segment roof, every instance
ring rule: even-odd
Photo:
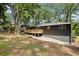
[[[48,26],[57,25],[61,25],[70,24],[72,23],[66,22],[59,22],[55,23],[46,23],[38,25],[36,26]]]

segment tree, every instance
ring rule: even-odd
[[[65,22],[69,22],[67,21],[71,22],[72,20],[71,21],[72,15],[72,14],[76,14],[76,11],[78,11],[78,4],[73,3],[69,4],[68,3],[64,5],[64,12],[65,18]]]
[[[42,6],[45,10],[52,11],[50,12],[54,15],[52,15],[53,19],[52,19],[54,22],[54,18],[57,22],[72,22],[72,18],[73,16],[71,15],[75,14],[76,16],[79,10],[78,4],[77,3],[75,4],[76,3],[71,3],[59,4],[53,3],[55,4],[42,4]],[[49,16],[49,15],[48,14],[48,16]]]
[[[8,16],[7,18],[6,12],[8,8],[8,4],[2,4],[4,3],[0,4],[0,28],[6,29],[9,30],[10,28],[10,23],[11,22],[7,21]]]
[[[7,9],[7,4],[0,4],[0,19],[5,20],[6,19],[5,12]]]
[[[48,4],[41,4],[42,8],[43,10],[44,8],[43,12],[46,11],[44,14],[48,16],[46,17],[49,18],[50,22],[52,21],[53,22],[58,21],[56,22],[61,22],[62,21],[61,17],[63,13],[63,9],[64,5],[63,7],[64,4],[55,4],[57,3],[52,4],[46,3]]]
[[[10,4],[12,3],[8,4],[8,6],[9,6],[12,13],[12,15],[14,20],[15,28],[15,34],[18,35],[19,35],[19,31],[18,24],[18,14],[17,16],[18,12],[18,5],[16,4]]]
[[[72,35],[75,36],[79,36],[79,22],[76,22],[72,24]]]
[[[32,16],[32,18],[36,19],[37,14],[38,16],[38,11],[40,7],[38,4],[32,4],[34,3],[27,4],[19,3],[21,4],[18,3],[16,4],[9,4],[10,8],[12,12],[13,18],[14,16],[15,26],[15,34],[19,34],[19,26],[23,23],[21,22],[26,23],[26,21],[30,19],[30,16]]]

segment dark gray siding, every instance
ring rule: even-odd
[[[43,31],[43,35],[49,37],[54,38],[61,41],[68,42],[70,41],[71,31],[71,26],[72,25],[68,24],[63,25],[67,27],[65,29],[61,29],[57,27],[61,25],[59,25],[49,26],[49,29],[48,26],[46,26],[40,27],[43,28],[44,32]]]

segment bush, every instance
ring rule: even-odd
[[[76,36],[75,42],[78,43],[79,43],[79,36]]]

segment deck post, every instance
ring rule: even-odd
[[[69,45],[71,45],[72,41],[71,36],[71,24],[69,25],[70,27],[69,31],[70,31],[69,41]]]

